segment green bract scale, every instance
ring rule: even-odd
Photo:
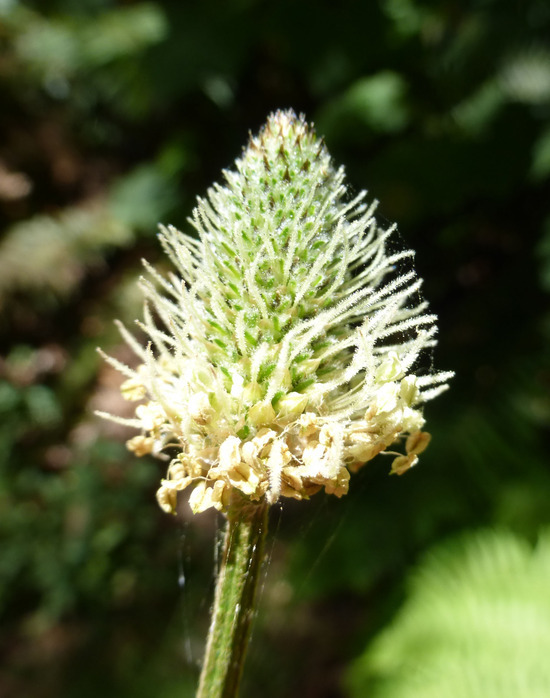
[[[163,510],[174,512],[178,491],[191,487],[190,504],[195,513],[210,507],[226,512],[229,507],[266,499],[271,504],[281,497],[306,498],[323,488],[339,497],[347,492],[350,473],[403,439],[405,452],[393,452],[392,472],[400,474],[413,465],[430,440],[423,428],[422,404],[443,390],[451,374],[420,370],[420,358],[435,342],[435,316],[427,313],[418,293],[421,283],[412,268],[412,251],[389,252],[395,228],[381,229],[374,216],[376,204],[366,205],[364,191],[352,199],[347,191],[343,168],[336,169],[325,146],[305,120],[288,111],[272,114],[258,136],[252,138],[232,171],[224,171],[224,184],[216,184],[198,202],[191,221],[198,238],[162,226],[159,239],[176,270],[165,279],[145,262],[149,277],[141,283],[146,301],[142,327],[150,339],[145,348],[122,326],[122,334],[142,362],[134,371],[108,356],[107,360],[128,377],[121,389],[125,399],[138,401],[133,420],[103,415],[142,430],[127,446],[138,455],[166,451],[173,456],[157,496]]]

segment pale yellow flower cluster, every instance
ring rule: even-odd
[[[173,404],[167,413],[160,402],[150,401],[136,407],[136,416],[143,433],[129,440],[126,446],[138,456],[162,451],[168,444],[177,445],[178,454],[171,462],[157,495],[160,506],[166,512],[175,513],[178,492],[192,486],[189,504],[195,514],[210,508],[225,511],[242,496],[254,502],[265,498],[272,504],[282,496],[300,500],[309,497],[322,489],[339,497],[347,493],[350,474],[390,446],[405,432],[410,434],[406,440],[406,456],[395,453],[391,473],[401,474],[414,465],[429,442],[429,435],[421,430],[424,420],[417,405],[420,395],[416,376],[404,376],[397,354],[391,353],[379,367],[373,400],[362,418],[342,421],[307,410],[308,394],[289,393],[279,401],[276,411],[271,404],[259,401],[248,408],[248,421],[256,427],[256,434],[245,439],[236,435],[215,407],[230,404],[235,412],[235,421],[243,408],[242,399],[254,391],[243,385],[227,394],[218,388],[217,397],[202,390],[190,394],[187,403],[188,420],[181,419],[183,412],[174,411]],[[146,370],[142,368],[122,385],[122,393],[128,400],[141,400],[148,392],[138,376],[145,376]],[[187,383],[187,394],[193,388]]]
[[[420,281],[411,266],[412,250],[389,250],[394,228],[381,229],[374,216],[375,206],[365,204],[365,191],[350,199],[343,169],[336,169],[325,146],[307,123],[290,112],[276,112],[236,162],[234,171],[224,172],[225,185],[214,185],[198,203],[191,220],[199,239],[162,226],[160,239],[177,272],[164,277],[146,263],[149,278],[141,282],[146,301],[142,327],[150,342],[145,348],[122,326],[122,335],[141,361],[136,371],[107,356],[107,360],[129,379],[122,386],[123,397],[138,403],[134,420],[102,415],[141,430],[127,445],[137,455],[172,455],[167,474],[157,494],[162,509],[174,513],[179,492],[190,487],[190,506],[195,513],[212,507],[222,512],[249,502],[275,502],[281,497],[304,499],[322,489],[339,497],[347,492],[350,475],[381,452],[394,456],[391,472],[400,475],[415,464],[430,438],[423,430],[422,405],[444,390],[451,373],[436,373],[426,368],[425,352],[435,345],[436,319],[419,295]],[[404,453],[388,449],[404,441]]]

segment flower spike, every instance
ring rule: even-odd
[[[195,514],[211,507],[226,513],[231,507],[254,502],[275,503],[280,497],[307,498],[322,489],[339,497],[347,492],[351,473],[402,439],[405,453],[395,453],[391,473],[401,474],[416,463],[430,438],[423,430],[422,404],[444,390],[451,374],[423,369],[426,352],[435,345],[436,319],[419,296],[420,281],[411,266],[412,251],[389,252],[395,228],[381,229],[374,215],[376,204],[366,205],[366,192],[349,198],[343,168],[336,169],[325,146],[305,120],[288,110],[272,114],[258,136],[253,137],[232,171],[224,171],[225,182],[209,189],[205,198],[199,198],[190,223],[198,235],[198,240],[170,226],[160,228],[160,242],[177,271],[165,279],[145,262],[148,278],[141,283],[147,304],[142,325],[150,341],[146,350],[123,328],[123,336],[143,362],[135,371],[110,360],[127,378],[121,389],[126,399],[139,401],[131,425],[139,425],[142,433],[129,441],[128,447],[138,455],[169,450],[173,456],[156,497],[166,512],[175,512],[177,493],[191,487],[190,505]]]

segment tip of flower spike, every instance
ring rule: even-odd
[[[302,114],[298,117],[292,108],[286,109],[279,109],[269,115],[264,130],[276,133],[285,139],[289,137],[293,128],[295,127],[297,122],[305,126],[306,124],[304,115]]]
[[[134,452],[159,454],[166,447],[176,452],[157,496],[165,511],[174,511],[178,492],[190,488],[190,506],[195,513],[211,507],[224,512],[243,503],[274,502],[280,497],[303,499],[322,489],[339,497],[347,492],[350,474],[397,442],[405,441],[405,454],[395,458],[391,473],[401,474],[414,465],[430,439],[423,431],[422,404],[442,390],[449,375],[419,370],[423,355],[435,345],[436,320],[419,297],[420,282],[411,267],[412,251],[393,251],[394,226],[381,229],[374,216],[375,206],[366,204],[364,191],[354,198],[348,194],[343,168],[336,168],[325,145],[302,116],[289,109],[273,112],[221,183],[213,185],[198,202],[190,221],[199,239],[161,225],[159,239],[176,270],[166,278],[144,261],[148,278],[140,284],[146,300],[142,329],[148,337],[146,349],[123,327],[120,332],[142,362],[136,372],[108,358],[127,378],[121,390],[127,399],[140,400],[133,423],[142,433],[128,444]]]
[[[294,154],[293,149],[301,150],[303,144],[306,148],[317,142],[317,136],[314,129],[313,124],[308,124],[303,114],[297,115],[291,108],[284,110],[278,110],[270,114],[265,125],[260,131],[257,137],[251,136],[250,143],[253,149],[261,153],[267,171],[271,172],[273,163],[270,156],[275,155],[291,167]],[[283,180],[288,182],[292,181],[291,170],[287,168],[283,173]],[[304,171],[308,170],[310,166],[310,161],[306,159],[301,163]],[[320,144],[309,154],[316,155],[323,146],[322,138]]]

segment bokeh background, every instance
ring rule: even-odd
[[[434,359],[438,368],[457,371],[450,390],[425,411],[433,440],[419,467],[401,478],[388,478],[389,462],[381,456],[353,478],[350,496],[335,502],[323,496],[273,509],[269,554],[242,697],[359,698],[542,698],[550,695],[550,470],[548,452],[550,416],[550,4],[545,0],[346,1],[308,0],[155,0],[0,0],[0,655],[1,698],[182,698],[193,694],[206,631],[214,577],[218,521],[207,513],[191,518],[184,503],[177,519],[159,511],[153,497],[164,464],[128,454],[123,444],[130,434],[93,416],[93,409],[121,410],[117,376],[95,353],[98,344],[123,360],[132,360],[113,327],[114,317],[130,323],[142,310],[136,283],[142,256],[164,267],[155,235],[158,220],[184,227],[195,198],[229,166],[272,109],[291,107],[316,123],[337,163],[344,163],[354,190],[368,188],[385,220],[398,222],[404,242],[415,249],[426,296],[440,317],[440,341]]]

